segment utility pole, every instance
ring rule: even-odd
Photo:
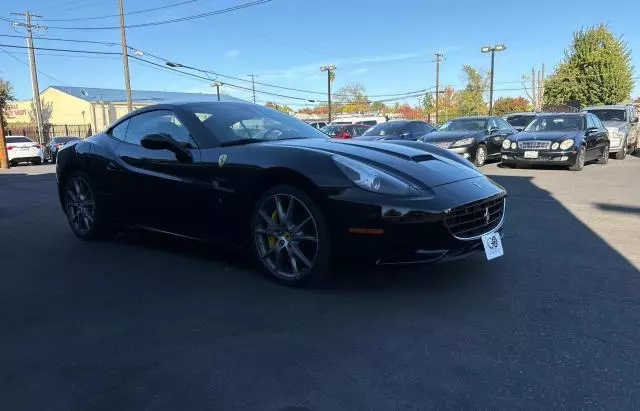
[[[327,71],[328,91],[328,123],[332,122],[331,121],[332,114],[331,97],[331,88],[332,72],[336,69],[336,65],[326,65],[320,67],[321,72],[322,71]]]
[[[119,17],[120,25],[121,44],[122,52],[124,75],[125,85],[125,89],[127,101],[127,111],[130,112],[133,110],[132,101],[131,91],[129,70],[128,59],[128,50],[126,38],[124,19],[123,4],[123,0],[118,0]]]
[[[255,76],[256,75],[252,74],[247,75],[250,76],[252,80],[252,85],[253,101],[254,105],[256,102],[255,85]]]
[[[42,116],[42,108],[40,99],[36,65],[35,56],[33,45],[32,29],[46,29],[46,26],[34,25],[31,24],[31,17],[42,18],[42,16],[32,14],[28,11],[21,13],[11,13],[11,15],[21,16],[25,16],[25,23],[19,23],[17,22],[11,23],[15,26],[25,27],[27,31],[27,41],[29,60],[29,65],[31,77],[33,98],[35,109],[37,127],[38,133],[39,143],[44,145],[44,134]]]
[[[435,107],[435,112],[436,110],[435,119],[435,124],[438,124],[439,99],[439,81],[440,63],[442,60],[443,55],[441,53],[437,52],[435,53],[436,73],[436,84]]]
[[[4,130],[4,126],[3,107],[0,106],[0,169],[9,169],[8,155],[6,145]]]

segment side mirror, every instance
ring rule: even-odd
[[[490,134],[494,134],[500,131],[501,130],[497,127],[492,127],[494,128],[490,128],[489,131]]]
[[[173,152],[178,160],[182,162],[192,162],[192,156],[190,152],[181,146],[167,134],[161,133],[154,133],[143,136],[140,142],[141,146],[150,150],[168,150]]]
[[[599,129],[596,127],[591,127],[587,128],[587,133],[590,134],[591,134],[598,131]]]
[[[413,133],[409,131],[403,133],[401,133],[399,137],[403,139],[411,139],[413,137]]]

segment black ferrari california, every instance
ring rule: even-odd
[[[57,174],[59,197],[71,228],[78,237],[88,240],[103,237],[118,227],[132,227],[203,240],[224,240],[250,247],[261,265],[272,278],[287,285],[298,285],[325,277],[337,256],[353,257],[381,264],[431,262],[464,256],[498,246],[505,213],[505,190],[478,172],[471,163],[450,152],[418,142],[385,143],[381,142],[336,141],[314,128],[285,114],[252,103],[205,103],[162,104],[139,109],[119,119],[104,132],[66,146],[58,153]]]
[[[551,165],[568,166],[571,171],[581,171],[587,162],[595,160],[605,165],[609,158],[609,140],[607,130],[595,115],[588,113],[558,113],[540,115],[522,131],[503,141],[502,154],[501,152],[502,163],[507,166],[528,165]]]

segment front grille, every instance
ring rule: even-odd
[[[519,141],[517,146],[521,149],[532,150],[548,150],[550,147],[552,143],[551,141],[545,141],[531,140],[529,141]]]
[[[505,205],[505,197],[499,197],[477,201],[466,205],[455,208],[448,213],[446,220],[446,224],[450,232],[456,237],[462,239],[470,239],[478,237],[495,229],[501,222],[503,218]]]

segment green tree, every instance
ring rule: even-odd
[[[13,92],[12,85],[7,81],[0,79],[0,111],[2,111],[2,123],[0,126],[5,127],[7,126],[6,117],[6,112],[7,102],[15,99]]]
[[[367,96],[365,87],[361,84],[354,83],[352,84],[348,84],[339,89],[333,97],[336,103],[336,112],[351,113],[365,112],[369,110],[369,101]]]
[[[620,38],[616,38],[604,24],[583,29],[574,33],[573,40],[569,50],[565,52],[565,58],[556,68],[552,75],[546,79],[544,86],[544,104],[565,104],[572,101],[578,102],[581,106],[596,104],[614,104],[629,98],[633,85],[633,67],[631,63],[631,53],[626,43]]]
[[[531,110],[531,105],[529,100],[523,97],[501,97],[496,100],[493,105],[493,112],[497,115],[501,115],[516,112],[523,112]]]
[[[423,99],[423,104],[424,110],[428,113],[434,113],[436,109],[435,104],[435,95],[432,93],[426,93]]]
[[[370,108],[372,110],[381,113],[385,112],[387,109],[386,105],[382,102],[378,101],[371,103]]]
[[[487,106],[484,100],[484,94],[488,84],[488,76],[484,73],[482,73],[473,67],[468,65],[463,65],[463,74],[466,84],[465,88],[457,93],[457,108],[460,115],[464,115],[483,114],[487,112]]]
[[[290,114],[294,112],[293,108],[292,110],[288,105],[281,105],[270,101],[265,103],[265,106],[268,107],[272,108],[287,114]]]

